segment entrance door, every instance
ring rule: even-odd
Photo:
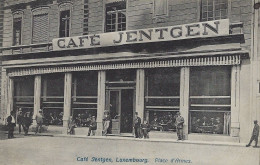
[[[111,133],[113,134],[128,133],[132,133],[133,118],[134,96],[134,90],[132,89],[114,89],[112,90],[108,90],[109,96],[108,94],[109,100],[108,98],[109,104],[107,104],[108,109],[109,107],[111,117],[112,119],[112,124]]]

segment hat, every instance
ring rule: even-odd
[[[95,116],[92,116],[92,118],[95,118]]]

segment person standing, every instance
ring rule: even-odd
[[[145,120],[143,124],[141,124],[142,131],[144,138],[145,139],[149,139],[150,126],[148,122],[148,121]]]
[[[140,125],[141,127],[141,119],[138,115],[138,112],[135,112],[134,126],[135,134],[135,138],[141,138]]]
[[[70,116],[68,122],[68,129],[67,133],[71,135],[74,135],[75,133],[75,129],[73,129],[77,126],[76,125],[72,117],[73,116]]]
[[[180,112],[177,112],[176,115],[176,119],[175,123],[177,131],[178,140],[184,140],[183,133],[183,129],[184,119],[180,114]]]
[[[26,112],[24,115],[23,120],[22,124],[23,123],[22,127],[23,125],[23,128],[25,135],[28,135],[29,128],[32,122],[30,115],[30,112]]]
[[[97,123],[95,117],[96,116],[92,116],[92,119],[89,126],[88,136],[90,136],[90,135],[92,131],[92,135],[95,136],[96,128],[97,130]]]
[[[10,116],[7,117],[7,121],[8,133],[8,139],[14,138],[13,131],[14,133],[14,127],[16,126],[15,117],[15,111],[12,111]]]
[[[43,117],[42,110],[40,109],[38,114],[36,116],[36,122],[37,124],[35,134],[37,134],[38,130],[40,134],[41,132],[43,121]]]
[[[258,122],[256,119],[254,122],[254,126],[253,131],[249,144],[246,145],[246,148],[247,146],[248,148],[255,139],[255,146],[253,147],[257,147],[258,141],[259,131],[259,127]]]
[[[19,135],[21,132],[21,128],[23,124],[22,121],[23,123],[23,115],[22,108],[19,108],[17,114],[17,122],[19,131]]]
[[[103,123],[103,131],[102,132],[103,136],[106,135],[107,135],[108,130],[110,126],[110,123],[111,119],[109,111],[105,110],[104,114]]]

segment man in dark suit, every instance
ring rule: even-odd
[[[141,138],[140,125],[141,127],[141,119],[138,115],[138,112],[135,112],[134,126],[135,134],[135,138]]]
[[[259,127],[258,122],[256,119],[254,122],[254,126],[253,131],[249,144],[246,145],[246,148],[247,146],[248,148],[255,139],[255,146],[253,147],[257,147],[259,132]]]
[[[7,121],[8,125],[7,123],[8,131],[8,139],[13,138],[14,138],[13,131],[14,133],[14,128],[16,125],[15,117],[15,113],[16,112],[12,111],[10,116],[7,117]]]
[[[177,131],[178,140],[184,140],[183,133],[183,129],[184,119],[180,114],[180,112],[177,112],[176,115],[176,119],[175,123]]]

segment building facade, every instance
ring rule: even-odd
[[[72,116],[80,127],[87,126],[89,117],[95,116],[98,124],[97,135],[102,135],[102,121],[105,111],[109,111],[112,119],[110,134],[131,134],[134,115],[137,111],[142,120],[147,120],[152,126],[152,132],[156,132],[160,137],[175,132],[174,117],[176,113],[180,111],[185,120],[184,131],[186,139],[214,139],[240,142],[244,142],[248,140],[254,119],[260,120],[258,105],[258,72],[253,72],[258,69],[257,52],[257,46],[254,37],[258,33],[254,30],[258,21],[257,10],[253,10],[254,1],[242,0],[126,0],[48,0],[43,2],[39,0],[15,1],[7,0],[4,6],[4,32],[2,54],[2,71],[1,112],[3,121],[11,111],[20,108],[31,113],[34,117],[42,108],[48,124],[66,129],[69,116]]]

